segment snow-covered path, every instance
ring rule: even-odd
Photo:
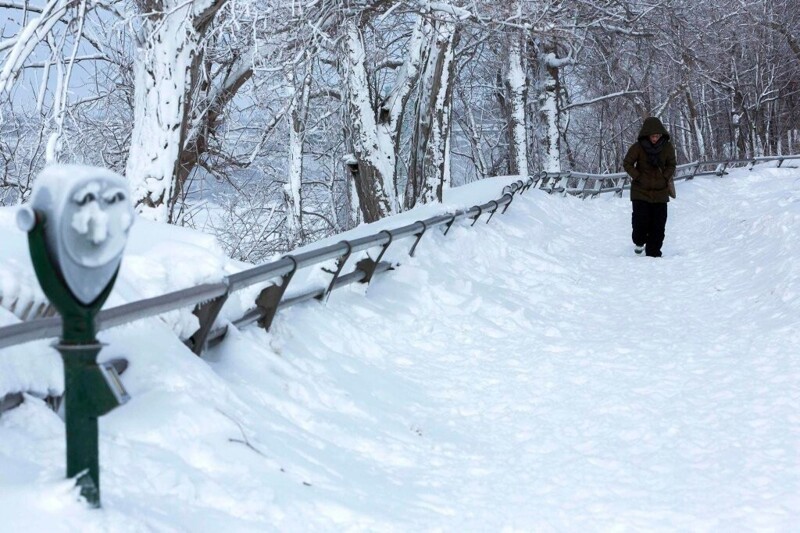
[[[549,220],[542,228],[500,229],[507,237],[495,241],[461,233],[458,248],[463,260],[446,273],[452,282],[433,287],[433,303],[416,300],[420,330],[440,316],[444,323],[426,334],[410,376],[436,392],[434,401],[419,409],[422,431],[453,433],[442,453],[420,451],[418,477],[437,490],[421,491],[420,501],[453,512],[452,524],[467,525],[573,528],[609,526],[745,529],[773,526],[790,528],[800,514],[800,417],[800,345],[797,334],[797,265],[772,260],[794,255],[798,241],[773,238],[785,228],[797,228],[797,205],[788,220],[767,203],[764,214],[747,209],[753,184],[703,182],[683,186],[681,202],[673,202],[665,259],[634,258],[630,248],[628,206],[609,198],[573,207],[583,211],[586,224],[575,224],[575,218],[558,199],[531,218]],[[474,240],[491,247],[478,269],[470,268],[470,258],[482,253],[466,243]],[[705,205],[691,199],[700,188],[712,188],[716,197]],[[386,344],[402,346],[400,338]],[[488,276],[488,270],[507,274]]]
[[[793,530],[800,519],[800,267],[800,170],[763,169],[753,174],[738,170],[724,180],[702,179],[679,184],[677,201],[671,202],[664,259],[635,257],[630,241],[630,202],[608,196],[588,201],[529,193],[488,225],[454,227],[448,236],[426,235],[416,256],[369,286],[334,292],[327,306],[309,303],[279,313],[269,335],[254,328],[236,332],[202,361],[187,358],[175,369],[163,365],[164,353],[142,354],[124,377],[135,400],[106,417],[103,448],[105,516],[90,519],[101,529],[124,530],[325,530],[572,531],[617,529],[652,530]],[[21,415],[50,420],[45,408],[29,408],[0,420],[0,438],[23,425]],[[50,458],[46,475],[56,478],[58,458]],[[64,436],[52,431],[50,449]]]
[[[367,441],[379,431],[381,445],[354,448],[380,469],[381,496],[363,495],[365,509],[382,508],[390,524],[495,530],[501,527],[575,529],[628,525],[638,528],[790,528],[800,516],[800,343],[797,336],[798,284],[798,190],[785,171],[765,171],[756,179],[741,172],[723,184],[708,179],[682,184],[680,201],[672,203],[664,259],[634,257],[629,239],[629,203],[609,197],[585,202],[572,198],[517,202],[506,218],[476,232],[462,227],[452,238],[430,241],[416,260],[373,285],[366,300],[360,294],[339,297],[326,309],[331,328],[308,344],[331,349],[324,359],[370,360],[394,380],[413,384],[414,392],[403,390],[380,407],[381,427],[360,430]],[[279,326],[302,332],[304,311],[287,313]],[[393,432],[399,427],[416,437],[409,440]],[[334,437],[335,446],[353,447]],[[387,392],[377,385],[374,398]]]
[[[391,347],[386,357],[400,362],[390,371],[419,385],[427,394],[403,409],[420,441],[406,450],[414,466],[396,474],[398,485],[412,491],[405,517],[420,526],[439,523],[458,528],[476,525],[492,530],[502,526],[571,528],[628,524],[635,527],[722,528],[790,527],[800,517],[800,343],[796,334],[798,273],[795,257],[799,239],[785,233],[798,230],[798,205],[786,214],[773,202],[758,203],[758,195],[777,200],[786,189],[786,179],[771,183],[769,171],[762,180],[719,183],[703,179],[681,186],[681,200],[672,203],[664,259],[634,257],[629,239],[629,204],[609,197],[585,203],[571,198],[515,205],[514,219],[477,232],[459,231],[455,245],[441,244],[442,255],[457,253],[457,260],[436,257],[432,246],[421,253],[418,268],[407,266],[372,288],[369,299],[382,307],[390,293],[405,293],[410,301],[388,316],[354,317],[378,345]],[[430,290],[415,292],[415,281],[436,268],[438,282],[420,281]],[[344,315],[365,304],[352,301],[335,308]],[[347,331],[345,315],[338,331]]]

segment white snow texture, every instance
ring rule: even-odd
[[[586,201],[531,191],[516,198],[507,213],[484,223],[455,225],[447,236],[429,230],[413,258],[405,257],[410,241],[394,243],[403,264],[370,284],[335,291],[326,305],[311,301],[279,312],[270,333],[254,327],[231,332],[222,344],[198,359],[178,340],[197,326],[188,310],[104,331],[102,359],[124,355],[131,365],[121,378],[133,399],[100,419],[102,510],[89,510],[65,475],[64,422],[37,397],[62,392],[60,357],[45,340],[0,350],[0,396],[19,390],[33,391],[22,405],[0,416],[0,531],[589,531],[797,531],[800,511],[800,169],[788,160],[780,170],[770,165],[679,183],[678,200],[671,202],[663,259],[636,257],[630,238],[630,202],[610,195]],[[110,306],[205,282],[247,267],[225,258],[210,236],[137,219]],[[0,326],[18,322],[7,302],[21,301],[16,310],[42,302],[11,207],[0,209]],[[491,200],[511,178],[500,178],[449,191],[449,208]],[[255,288],[231,299],[226,318],[231,319],[258,293]],[[382,222],[389,226],[429,216],[434,208],[429,206]],[[314,272],[296,283],[326,283],[328,274]],[[359,227],[361,234],[383,226]]]

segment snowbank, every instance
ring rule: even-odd
[[[176,335],[191,329],[187,316],[148,320],[102,332],[103,358],[125,356],[132,364],[122,378],[133,400],[100,420],[103,510],[87,510],[64,478],[64,428],[59,417],[33,396],[0,419],[0,513],[11,530],[86,531],[445,530],[716,529],[792,529],[800,517],[800,417],[796,416],[800,399],[800,266],[800,170],[757,167],[756,171],[737,170],[725,178],[701,178],[679,184],[679,199],[671,203],[663,260],[634,257],[630,240],[630,202],[607,195],[591,201],[527,193],[491,223],[426,234],[415,257],[371,284],[334,291],[327,305],[312,301],[279,313],[269,333],[253,328],[233,332],[201,360],[187,350]],[[211,238],[184,229],[137,222],[110,305],[216,279],[246,266],[226,260]],[[59,389],[59,358],[43,341],[0,351],[0,392],[22,386],[37,390]],[[3,289],[37,300],[23,243],[14,236],[2,243],[0,278]],[[508,183],[480,183],[446,207],[471,205],[498,196],[482,189]],[[432,207],[354,231],[354,235],[425,218],[442,208]],[[13,210],[0,209],[0,230],[10,236]],[[0,310],[0,324],[18,319]]]

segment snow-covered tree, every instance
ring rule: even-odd
[[[421,53],[421,73],[416,94],[416,105],[411,143],[409,168],[405,196],[406,207],[412,207],[417,203],[441,202],[443,189],[450,186],[450,132],[455,63],[454,51],[458,41],[458,28],[454,17],[448,13],[442,13],[435,20],[426,22],[426,34]]]
[[[0,203],[24,201],[34,175],[49,161],[101,164],[128,175],[141,213],[154,219],[213,229],[236,256],[256,260],[365,221],[373,221],[424,202],[438,201],[447,185],[500,174],[565,169],[615,171],[645,116],[660,116],[672,133],[680,160],[749,156],[800,151],[800,3],[792,0],[705,1],[695,0],[515,0],[511,2],[400,0],[133,0],[11,0],[1,3],[7,18],[0,47]]]
[[[142,214],[155,220],[164,221],[170,220],[175,203],[181,191],[177,180],[179,159],[189,129],[192,89],[198,83],[203,59],[201,44],[214,18],[227,0],[137,0],[138,16],[133,19],[138,22],[136,39],[134,120],[130,150],[125,176],[130,180],[134,201]]]
[[[507,49],[507,60],[504,71],[504,82],[506,107],[505,112],[508,126],[509,166],[509,174],[529,175],[528,164],[528,151],[529,141],[527,135],[527,115],[529,80],[526,74],[527,70],[526,54],[524,48],[526,41],[523,36],[512,33],[509,37]]]

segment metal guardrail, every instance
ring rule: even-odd
[[[358,282],[369,283],[375,275],[392,269],[393,265],[382,260],[388,247],[404,238],[415,237],[408,253],[413,256],[421,238],[431,228],[445,226],[445,235],[456,220],[471,218],[474,224],[483,214],[488,214],[487,224],[500,208],[505,212],[516,195],[534,186],[552,194],[576,195],[585,198],[609,192],[620,194],[631,185],[627,173],[595,174],[568,171],[560,173],[541,173],[524,181],[520,180],[504,188],[501,198],[472,208],[434,217],[390,230],[383,230],[371,235],[296,254],[287,255],[278,260],[227,276],[221,282],[201,285],[103,310],[97,316],[97,331],[192,306],[200,324],[199,329],[184,342],[199,356],[207,346],[217,344],[227,332],[227,326],[214,328],[214,324],[228,297],[234,292],[266,281],[278,280],[260,291],[254,306],[237,319],[230,322],[239,328],[256,322],[265,329],[269,328],[277,311],[311,299],[326,300],[333,290]],[[0,348],[37,340],[57,337],[61,330],[61,317],[52,315],[0,328]],[[687,180],[706,175],[724,176],[727,169],[739,165],[754,165],[761,162],[778,161],[779,168],[785,160],[800,159],[800,154],[743,159],[694,162],[677,166],[675,181]],[[327,287],[313,289],[285,299],[285,292],[294,275],[299,269],[328,262],[336,259],[336,268],[328,272],[333,275]],[[350,273],[342,274],[350,255],[380,246],[376,259],[366,258],[359,261]]]
[[[407,254],[413,256],[422,237],[432,228],[443,227],[445,235],[456,221],[467,218],[472,219],[473,226],[483,214],[487,214],[486,223],[490,221],[498,210],[505,214],[516,194],[520,194],[534,185],[535,179],[531,177],[527,181],[519,180],[505,187],[500,198],[471,208],[433,217],[393,229],[380,231],[374,234],[308,251],[284,256],[278,260],[227,276],[221,282],[201,285],[103,310],[96,317],[98,331],[192,306],[200,324],[199,329],[184,342],[199,356],[207,346],[218,343],[227,331],[227,326],[214,328],[214,324],[227,299],[233,292],[264,282],[276,280],[261,290],[255,301],[255,306],[231,323],[240,327],[256,322],[268,330],[278,310],[315,298],[324,302],[333,290],[358,282],[369,283],[375,275],[391,269],[395,266],[382,260],[389,246],[409,237],[415,238]],[[58,337],[61,331],[61,316],[32,320],[0,328],[0,349],[36,340]],[[295,273],[302,268],[326,263],[336,259],[335,269],[325,271],[333,276],[326,287],[312,289],[285,299],[286,290]],[[379,247],[376,258],[372,260],[369,254],[355,265],[352,271],[342,274],[351,255]]]
[[[559,173],[551,173],[543,172],[536,176],[535,186],[551,194],[558,194],[580,196],[581,198],[594,197],[600,194],[612,192],[621,195],[624,190],[630,189],[630,178],[627,173],[595,174],[568,171]],[[675,181],[690,180],[696,177],[712,175],[721,176],[727,174],[727,170],[741,165],[749,166],[750,171],[756,163],[778,161],[778,168],[787,160],[800,159],[800,155],[758,157],[746,159],[698,161],[676,166]]]

